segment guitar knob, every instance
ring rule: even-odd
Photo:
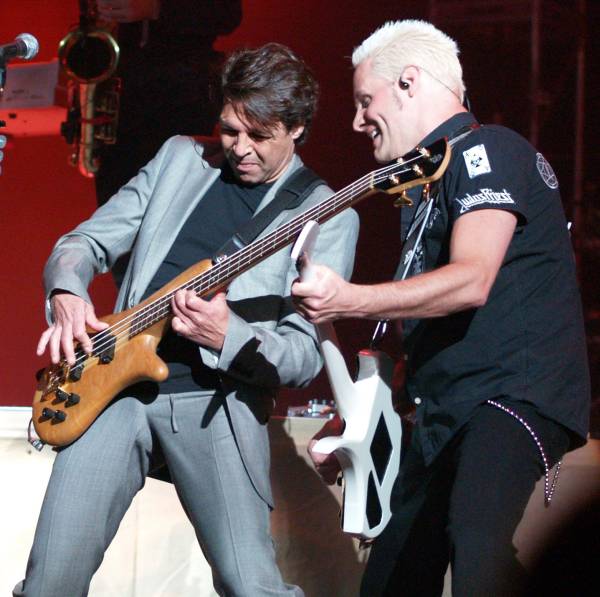
[[[56,390],[56,399],[61,402],[66,400],[69,398],[69,394],[60,388]]]
[[[66,400],[66,406],[72,406],[78,404],[80,400],[80,396],[79,395],[75,393],[71,393]]]
[[[52,419],[58,422],[62,422],[66,419],[67,415],[64,411],[49,409],[51,408],[44,408],[42,411],[42,416],[47,419]]]
[[[53,419],[58,422],[62,422],[66,419],[67,415],[64,411],[57,410],[54,414]]]
[[[78,366],[70,369],[69,374],[69,378],[70,380],[75,382],[80,380],[82,376],[83,371],[83,367],[84,366],[80,365]]]

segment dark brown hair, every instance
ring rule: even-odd
[[[298,126],[304,125],[304,132],[295,140],[298,144],[305,142],[316,108],[318,96],[318,85],[312,73],[304,61],[287,47],[277,43],[269,43],[257,49],[246,49],[235,52],[227,60],[223,69],[222,79],[223,101],[231,104],[237,115],[260,129],[273,129],[280,121],[289,131]]]

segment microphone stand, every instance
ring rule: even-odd
[[[6,64],[4,60],[0,58],[0,99],[3,94],[6,81]],[[3,157],[2,149],[5,145],[7,140],[5,136],[0,134],[0,162],[2,161]],[[6,126],[6,122],[0,119],[0,129]],[[1,173],[1,166],[0,168],[0,175]]]
[[[6,82],[6,71],[7,73],[6,63],[4,59],[0,57],[0,97],[2,96]]]

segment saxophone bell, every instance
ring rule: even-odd
[[[96,20],[94,4],[87,1],[85,10],[80,16],[80,25],[73,29],[60,41],[58,54],[61,67],[68,79],[67,94],[67,120],[61,124],[61,134],[73,148],[70,161],[85,177],[94,177],[100,167],[98,153],[103,145],[115,143],[118,120],[121,82],[115,75],[119,59],[119,47],[112,32],[117,28]]]

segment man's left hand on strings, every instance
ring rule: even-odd
[[[174,315],[172,322],[172,327],[175,332],[184,337],[203,346],[217,350],[221,350],[223,346],[229,318],[229,308],[226,301],[225,293],[221,292],[217,294],[209,301],[199,297],[192,290],[180,290],[175,293],[171,303]]]

